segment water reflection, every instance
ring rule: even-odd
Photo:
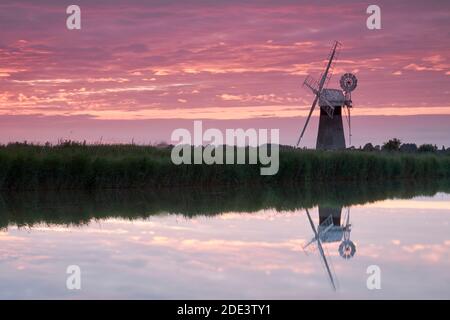
[[[154,299],[176,298],[180,299],[223,298],[263,299],[340,298],[450,298],[450,276],[447,271],[450,266],[450,195],[422,187],[401,189],[368,186],[353,191],[349,197],[337,191],[326,196],[306,189],[275,189],[187,191],[81,194],[54,194],[2,195],[0,210],[0,298],[139,298]],[[65,287],[66,267],[71,264],[79,264],[83,272],[82,291],[67,291]],[[382,291],[369,291],[366,286],[366,268],[374,263],[382,269]],[[350,187],[340,186],[341,190],[348,192]],[[329,191],[334,187],[323,187]]]
[[[340,242],[339,251],[340,256],[345,259],[350,259],[356,254],[356,246],[350,239],[351,228],[350,219],[350,208],[347,208],[346,215],[344,222],[341,226],[341,217],[342,207],[324,207],[319,205],[318,209],[319,217],[319,223],[317,231],[308,209],[305,210],[314,236],[310,241],[303,246],[304,250],[309,248],[312,244],[316,244],[321,258],[333,289],[336,290],[336,286],[333,274],[331,270],[325,253],[323,248],[322,243]]]
[[[409,199],[420,195],[432,196],[439,191],[450,193],[450,181],[433,180],[425,181],[387,182],[383,185],[342,183],[338,184],[314,184],[302,186],[281,186],[277,187],[257,186],[250,188],[242,188],[224,189],[219,187],[212,189],[185,189],[135,190],[105,190],[89,193],[70,191],[49,191],[21,193],[0,193],[0,229],[9,225],[28,226],[41,223],[71,225],[83,225],[94,219],[118,218],[133,219],[143,218],[164,213],[179,214],[186,216],[206,215],[211,216],[228,212],[255,212],[265,209],[274,209],[278,211],[291,211],[319,206],[324,207],[346,207],[389,199]]]

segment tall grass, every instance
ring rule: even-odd
[[[83,190],[153,188],[181,186],[198,186],[196,187],[251,185],[259,184],[274,185],[295,185],[320,182],[352,181],[360,183],[373,182],[382,183],[387,180],[403,179],[422,180],[442,178],[450,178],[450,156],[431,154],[412,154],[352,151],[344,151],[334,152],[302,150],[281,146],[279,172],[273,176],[260,176],[260,164],[254,165],[173,165],[170,158],[171,148],[133,145],[87,145],[75,143],[65,143],[54,146],[47,145],[11,144],[0,147],[0,190],[51,190],[76,189]]]

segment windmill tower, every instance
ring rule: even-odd
[[[340,83],[342,90],[338,89],[331,89],[325,88],[331,78],[333,71],[341,45],[339,42],[335,41],[328,57],[328,62],[319,82],[308,75],[303,84],[311,90],[315,96],[314,100],[302,131],[297,143],[298,147],[303,136],[312,114],[318,102],[320,109],[319,126],[316,145],[316,149],[330,150],[345,149],[345,141],[342,114],[345,108],[347,109],[347,120],[349,128],[349,144],[351,137],[350,107],[352,107],[351,92],[357,87],[357,80],[354,74],[348,73],[344,74],[340,79]]]

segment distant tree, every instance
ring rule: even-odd
[[[437,151],[437,147],[436,145],[428,144],[422,144],[418,149],[419,152],[435,152]]]
[[[363,151],[367,151],[371,152],[375,150],[374,145],[373,147],[372,143],[368,143],[364,145],[363,150]]]
[[[392,138],[394,139],[390,139],[389,141],[384,143],[382,147],[382,150],[389,151],[398,151],[400,147],[401,143],[401,140],[397,138]]]
[[[154,146],[157,148],[161,148],[163,149],[169,147],[169,144],[167,142],[163,141],[158,143]]]
[[[402,152],[412,153],[417,152],[418,148],[416,144],[410,143],[406,143],[401,145],[399,150]]]
[[[377,145],[374,147],[375,151],[380,151],[381,149],[380,145]]]

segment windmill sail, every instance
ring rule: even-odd
[[[320,255],[325,266],[330,282],[333,288],[333,290],[336,290],[336,285],[327,260],[322,246],[321,241],[310,215],[308,209],[306,209],[307,216],[309,221],[315,237],[317,241],[317,245],[320,253]]]
[[[319,94],[322,89],[325,84],[325,83],[329,81],[332,75],[332,72],[329,72],[333,70],[332,65],[334,68],[334,63],[333,61],[337,54],[337,49],[340,48],[341,44],[337,41],[335,41],[333,45],[333,48],[329,56],[329,60],[325,71],[322,76],[319,86]]]
[[[328,63],[326,73],[324,84],[324,87],[327,87],[328,83],[330,80],[333,74],[334,68],[340,51],[339,50],[342,46],[340,42],[336,41],[334,41],[332,48],[327,58],[329,62]]]
[[[337,41],[335,41],[332,48],[326,68],[324,72],[321,77],[320,81],[318,84],[309,76],[304,80],[304,85],[311,89],[315,95],[315,98],[312,105],[304,126],[302,130],[301,134],[297,142],[297,146],[299,145],[316,105],[319,98],[326,103],[326,107],[323,108],[332,119],[334,108],[326,99],[320,97],[324,85],[328,82],[331,77],[334,64],[334,60],[337,54],[337,49],[342,45]]]
[[[303,136],[310,119],[319,98],[319,97],[317,94],[314,100],[308,116],[307,118],[304,126],[300,136],[297,142],[296,146],[298,147]]]

